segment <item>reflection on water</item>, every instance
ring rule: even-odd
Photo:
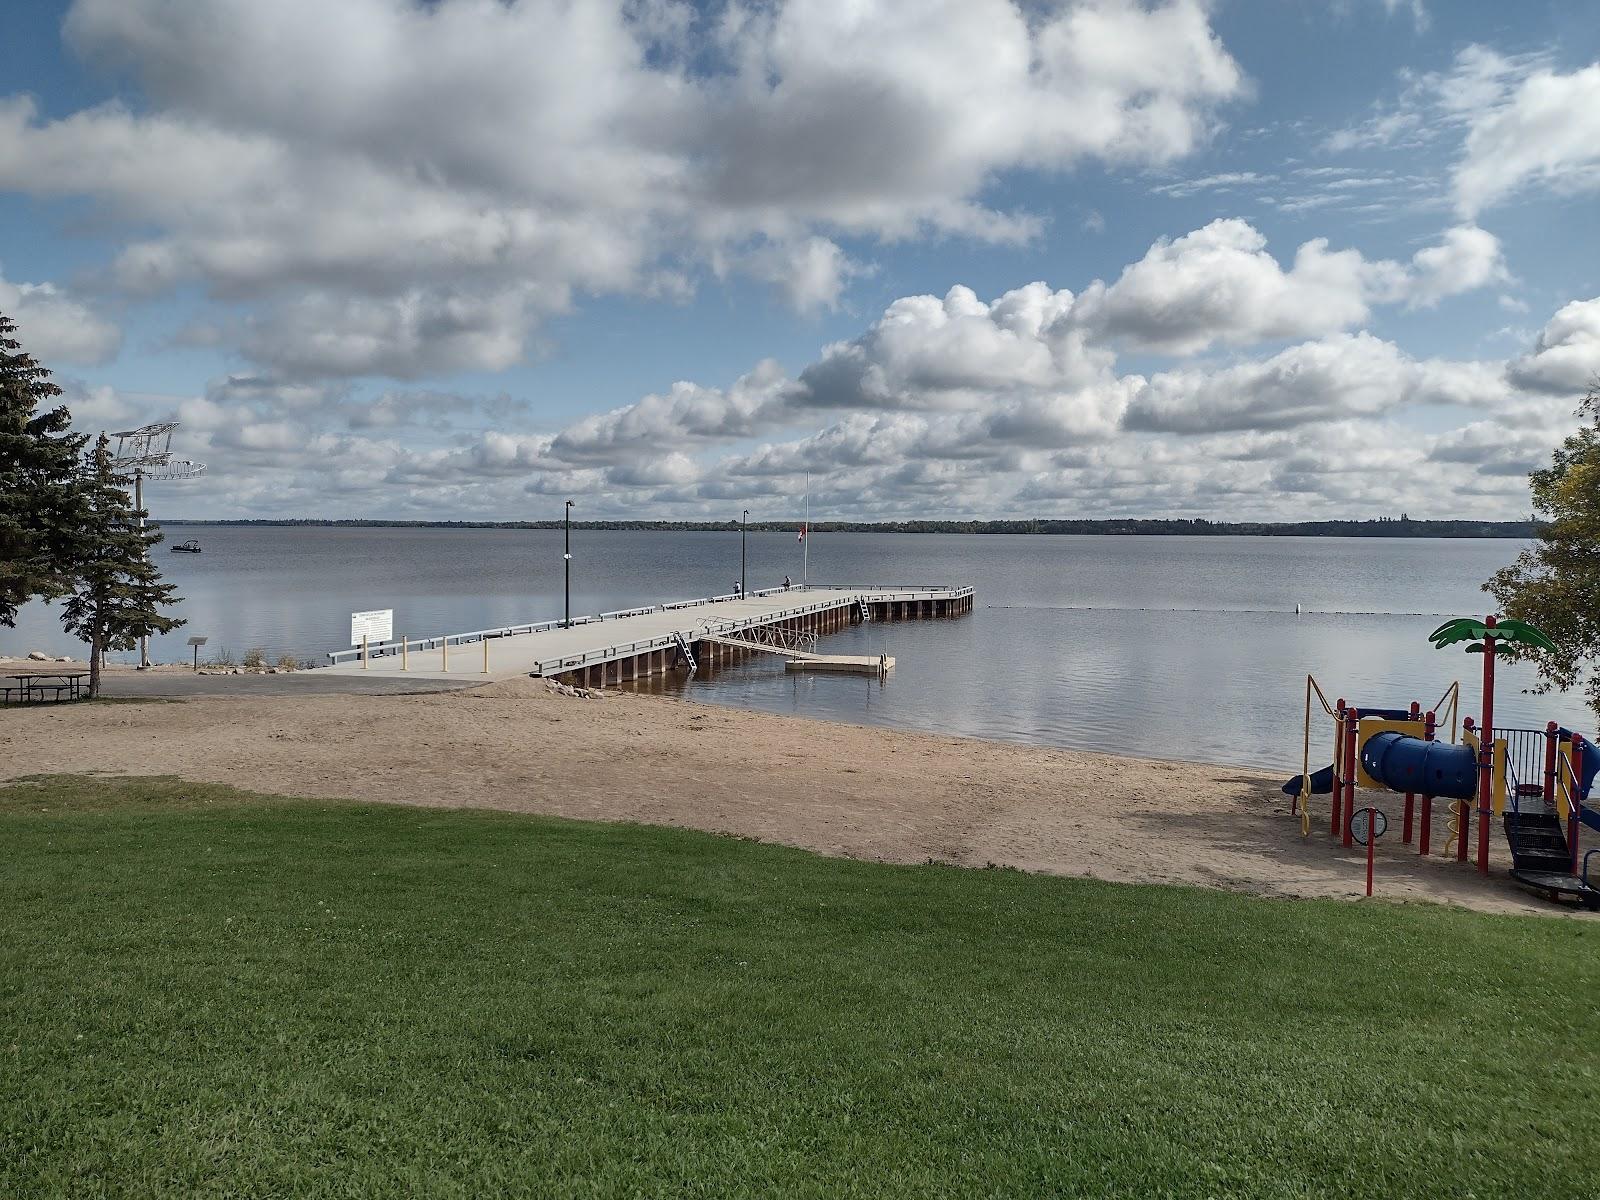
[[[706,701],[893,726],[1174,758],[1298,767],[1305,673],[1314,672],[1333,696],[1384,707],[1431,703],[1459,676],[1468,713],[1477,709],[1477,658],[1429,648],[1425,636],[1443,617],[1486,612],[1480,583],[1517,554],[1520,542],[1352,539],[1152,538],[855,534],[815,536],[811,550],[812,579],[841,583],[948,582],[976,584],[979,607],[967,618],[873,624],[825,637],[821,648],[837,653],[891,653],[899,662],[887,685],[863,677],[786,674],[779,659],[760,657],[709,676],[652,683]],[[238,655],[251,646],[309,657],[344,646],[350,611],[393,607],[397,632],[421,637],[561,615],[564,604],[560,531],[182,527],[173,534],[202,541],[202,556],[161,554],[191,624],[154,644],[158,659],[183,659],[188,634],[202,634]],[[738,533],[575,532],[572,609],[580,613],[727,591],[740,572]],[[1547,718],[1588,730],[1593,719],[1576,697],[1524,697],[1530,670],[1503,667],[1497,707],[1506,724],[1542,724]],[[753,588],[800,576],[800,551],[793,534],[750,534],[748,576]],[[32,606],[14,631],[0,630],[0,651],[75,650],[41,606]]]

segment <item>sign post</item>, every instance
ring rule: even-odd
[[[193,672],[198,673],[198,656],[199,648],[207,644],[208,638],[204,636],[193,636],[188,639],[188,644],[193,650]]]
[[[1369,897],[1373,896],[1374,862],[1374,850],[1377,839],[1383,835],[1387,828],[1387,817],[1383,811],[1374,807],[1368,807],[1350,817],[1350,830],[1353,840],[1366,847],[1366,866],[1365,895]]]

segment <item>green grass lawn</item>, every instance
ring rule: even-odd
[[[1192,889],[1123,886],[995,871],[871,865],[690,832],[481,813],[270,799],[190,783],[52,778],[0,789],[0,1195],[672,1195],[1585,1196],[1600,1188],[1599,926],[1589,920],[1493,917],[1427,906],[1269,901]]]

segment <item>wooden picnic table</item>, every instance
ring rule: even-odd
[[[30,670],[0,675],[0,704],[21,704],[51,702],[80,699],[83,694],[83,682],[90,674],[88,667],[46,670]]]

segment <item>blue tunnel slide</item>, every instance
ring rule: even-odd
[[[1393,791],[1456,799],[1471,799],[1477,794],[1477,759],[1471,746],[1444,742],[1430,742],[1394,731],[1384,731],[1370,737],[1362,748],[1362,764],[1367,773]],[[1600,748],[1591,742],[1584,743],[1578,782],[1580,794],[1579,814],[1584,824],[1600,831],[1600,813],[1586,804],[1600,766]],[[1334,786],[1332,765],[1312,774],[1310,791],[1314,794],[1329,794]],[[1303,778],[1297,775],[1281,788],[1286,795],[1299,795]]]
[[[1456,799],[1470,799],[1477,793],[1477,758],[1469,745],[1431,741],[1387,730],[1369,738],[1363,747],[1362,763],[1367,772],[1391,790]],[[1329,794],[1333,785],[1332,765],[1311,775],[1311,793]],[[1297,795],[1301,791],[1302,776],[1296,776],[1283,786],[1284,794]]]
[[[1426,740],[1394,731],[1385,731],[1368,738],[1362,748],[1362,765],[1367,773],[1393,791],[1457,799],[1472,799],[1477,793],[1478,769],[1475,751],[1469,745]]]

